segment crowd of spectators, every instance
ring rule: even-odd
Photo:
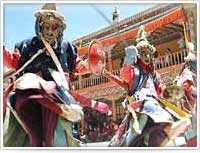
[[[99,142],[108,141],[111,139],[115,132],[117,128],[116,127],[116,123],[112,122],[110,118],[106,115],[101,113],[90,110],[88,112],[88,110],[84,112],[84,127],[79,128],[84,132],[80,132],[80,139],[85,143]]]

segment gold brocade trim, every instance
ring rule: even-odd
[[[131,108],[133,107],[129,105],[128,106],[127,105],[128,109],[132,116],[134,121],[133,124],[133,129],[134,129],[136,133],[140,134],[141,132],[140,128],[139,127],[139,123],[137,115],[134,109],[135,108]],[[135,102],[135,100],[133,96],[128,96],[127,98],[129,102],[129,104]]]
[[[162,104],[170,109],[176,113],[181,117],[186,118],[191,118],[191,115],[181,109],[170,102],[165,99],[161,97],[159,97],[159,102],[163,103]]]

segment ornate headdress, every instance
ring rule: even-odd
[[[144,31],[144,26],[142,25],[138,31],[136,38],[136,42],[137,42],[136,48],[139,50],[143,48],[148,48],[151,54],[154,54],[156,50],[154,46],[149,43],[146,37],[147,37],[147,34],[145,30]]]
[[[66,27],[64,16],[58,11],[58,6],[57,8],[56,4],[52,3],[47,3],[45,4],[44,4],[41,10],[36,11],[35,16],[37,19],[35,27],[36,34],[38,35],[41,30],[41,26],[45,20],[45,19],[49,18],[50,20],[57,19],[56,23],[58,24],[61,32],[63,32]]]
[[[41,10],[36,11],[35,16],[35,17],[40,18],[45,18],[47,16],[51,16],[60,20],[64,27],[62,28],[65,28],[65,20],[63,15],[58,11],[58,6],[57,8],[56,4],[52,3],[48,3],[44,4],[44,5]]]

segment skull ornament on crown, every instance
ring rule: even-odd
[[[39,38],[41,34],[48,43],[52,44],[57,44],[57,43],[62,41],[63,32],[66,27],[65,22],[64,16],[59,12],[57,7],[56,4],[51,3],[47,3],[46,5],[45,3],[41,10],[36,11],[35,16],[37,18],[35,26],[35,28],[36,34]]]
[[[138,56],[144,64],[148,64],[146,65],[150,64],[153,58],[153,54],[154,54],[156,50],[154,46],[149,43],[146,37],[147,37],[147,34],[144,29],[144,28],[143,24],[138,31],[136,38],[137,45],[136,46],[136,47],[138,51]]]

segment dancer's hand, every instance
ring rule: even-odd
[[[70,121],[75,122],[77,122],[81,120],[83,116],[83,114],[84,114],[81,106],[74,104],[66,105],[68,104],[60,104],[60,106],[63,112],[61,115],[63,117]]]

